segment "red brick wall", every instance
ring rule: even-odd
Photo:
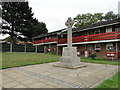
[[[77,52],[80,52],[80,56],[83,57],[85,56],[85,52],[86,48],[85,50],[85,45],[78,45],[78,46],[77,50],[78,48]]]
[[[108,43],[101,43],[101,50],[98,51],[100,52],[95,51],[95,44],[91,44],[81,45],[75,45],[72,47],[77,47],[77,52],[80,52],[80,57],[85,57],[85,51],[88,51],[89,53],[88,46],[89,45],[93,45],[93,49],[92,51],[91,49],[92,53],[96,53],[97,57],[95,58],[102,58],[106,59],[107,58],[107,54],[105,53],[116,53],[116,47],[116,43],[113,43],[113,50],[106,50],[106,44]],[[62,55],[62,52],[63,46],[59,46],[58,49],[58,55]],[[116,54],[115,55],[114,59],[115,57],[116,59]],[[64,47],[66,47],[65,45]]]
[[[101,50],[98,51],[100,52],[95,51],[95,44],[87,44],[86,47],[89,45],[93,45],[93,49],[92,51],[91,49],[92,53],[96,53],[98,59],[99,58],[107,58],[106,52],[107,53],[116,53],[116,43],[113,43],[113,50],[106,50],[106,44],[108,43],[101,43]],[[88,48],[85,48],[85,45],[78,45],[78,52],[80,52],[82,54],[79,56],[84,57],[84,51],[87,50],[89,52]]]

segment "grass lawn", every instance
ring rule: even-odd
[[[45,63],[58,61],[60,56],[54,55],[45,54],[41,53],[2,53],[2,67],[3,69],[12,67],[23,66],[35,64],[40,64]]]
[[[4,69],[12,67],[24,66],[28,65],[39,64],[53,62],[59,61],[59,57],[61,56],[48,54],[40,53],[4,53],[6,52],[2,53],[2,67],[0,67],[0,69]],[[108,61],[101,59],[92,60],[91,58],[81,58],[81,62],[87,62],[92,63],[105,64],[118,65],[118,63],[116,62]],[[120,66],[120,63],[119,64]]]
[[[119,81],[120,83],[120,72],[118,72],[110,78],[104,81],[98,86],[95,88],[118,88],[119,86],[119,90],[120,90]]]
[[[81,58],[81,62],[96,63],[99,64],[105,64],[116,65],[120,65],[120,61],[119,63],[114,61],[108,61],[103,59],[99,59],[93,60],[90,58]]]
[[[45,63],[54,62],[58,61],[60,56],[56,55],[45,54],[41,53],[2,53],[2,67],[0,67],[0,69],[4,69],[12,67],[24,66],[28,65],[39,64]],[[118,86],[118,74],[120,78],[120,72],[118,73],[111,78],[105,81],[96,88],[117,88]],[[118,63],[116,62],[108,61],[101,59],[92,60],[91,58],[81,58],[81,62],[96,63],[101,64],[105,64],[118,65]],[[119,64],[120,66],[120,63]]]

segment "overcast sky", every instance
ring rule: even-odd
[[[72,17],[73,18],[77,16],[78,14],[93,13],[99,13],[99,12],[103,13],[107,13],[109,11],[113,11],[114,13],[118,13],[118,3],[120,0],[28,0],[30,8],[31,6],[32,8],[32,12],[34,13],[34,17],[36,17],[39,21],[40,22],[44,22],[46,25],[49,32],[55,31],[58,30],[65,28],[66,28],[65,23],[68,17]],[[0,39],[4,38],[1,35],[0,34]]]
[[[72,17],[73,18],[77,16],[77,14],[94,13],[100,13],[98,12],[107,13],[109,11],[113,11],[114,13],[118,13],[118,3],[120,0],[28,0],[30,8],[31,6],[32,8],[33,13],[34,11],[34,16],[40,21],[45,22],[48,30],[50,31],[48,32],[54,31],[65,28],[66,27],[65,24],[64,24],[68,17]]]

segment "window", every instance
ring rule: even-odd
[[[55,48],[55,46],[53,45],[51,45],[51,48]]]
[[[87,31],[87,35],[92,35],[93,33],[93,31],[91,30],[89,31]]]
[[[116,31],[120,31],[120,27],[116,27]]]
[[[47,46],[50,48],[51,48],[51,45]]]
[[[109,43],[107,44],[106,45],[106,50],[113,50],[113,43]]]
[[[112,28],[110,27],[108,28],[106,28],[106,33],[111,32],[112,32]]]
[[[63,37],[63,35],[60,36]]]
[[[100,30],[96,30],[95,29],[94,34],[100,34]]]
[[[89,51],[93,50],[93,45],[88,45],[88,50],[91,50]]]
[[[101,45],[99,44],[95,44],[95,50],[101,50]]]
[[[74,33],[73,36],[73,37],[77,37],[78,35],[78,33]]]

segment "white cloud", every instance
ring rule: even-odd
[[[0,34],[0,40],[7,38],[9,35],[7,33],[6,35]]]

